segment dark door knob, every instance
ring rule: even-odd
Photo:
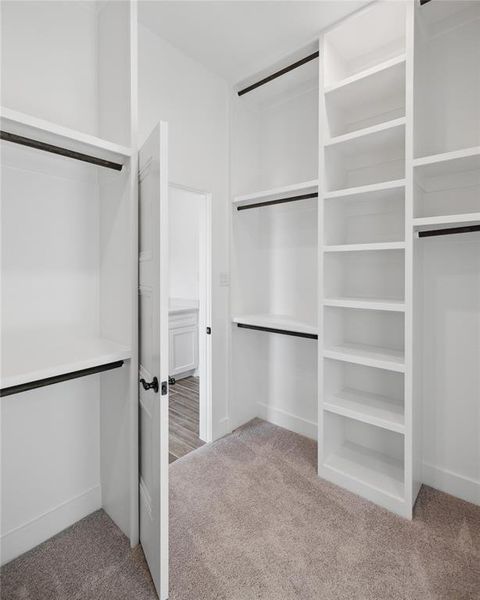
[[[159,383],[157,377],[154,377],[152,381],[152,382],[149,383],[145,381],[146,380],[142,378],[141,377],[140,382],[145,390],[153,389],[155,393],[158,393],[159,389]]]

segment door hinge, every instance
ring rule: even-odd
[[[206,327],[206,334],[209,335],[211,334],[211,327]]]
[[[168,383],[167,381],[163,381],[161,384],[161,395],[167,395],[168,391]]]

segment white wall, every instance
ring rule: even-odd
[[[169,188],[169,195],[169,298],[175,298],[199,300],[199,264],[200,220],[202,204],[198,195],[183,189]]]
[[[99,375],[70,381],[2,398],[1,431],[2,512],[1,517],[1,562],[5,563],[101,507],[99,428],[100,422],[99,407]]]
[[[450,236],[424,240],[423,291],[423,442],[424,482],[437,488],[480,505],[480,255],[480,244],[477,233],[468,235]]]
[[[219,437],[228,429],[227,414],[227,362],[228,346],[227,342],[229,313],[228,302],[229,288],[220,284],[220,274],[228,271],[228,209],[229,203],[228,88],[226,82],[149,31],[143,26],[139,27],[139,142],[143,142],[159,120],[169,121],[169,178],[171,182],[212,194],[212,304],[213,320],[212,324],[213,368],[213,438]]]
[[[1,53],[2,57],[1,82],[1,105],[92,134],[96,134],[98,127],[97,88],[97,18],[94,3],[77,1],[40,2],[36,1],[7,1],[1,3]]]
[[[37,328],[40,341],[55,328],[74,328],[88,334],[98,330],[99,286],[99,202],[95,171],[83,163],[6,143],[2,151],[2,335],[6,329],[12,330]],[[2,398],[2,507],[1,522],[2,562],[7,561],[58,532],[101,506],[100,477],[100,386],[98,377],[88,377]],[[97,131],[97,15],[88,2],[2,2],[2,105],[90,133]]]

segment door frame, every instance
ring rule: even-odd
[[[175,189],[190,192],[202,197],[201,202],[199,239],[199,311],[198,328],[200,389],[199,394],[199,438],[203,441],[208,443],[213,440],[212,426],[213,422],[212,379],[212,335],[207,335],[206,331],[208,327],[212,328],[212,193],[208,192],[170,181],[168,185],[170,189]]]

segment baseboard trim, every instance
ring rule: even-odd
[[[224,417],[217,422],[217,426],[214,427],[213,436],[213,441],[214,441],[232,432],[230,425],[230,417]]]
[[[0,564],[5,564],[53,536],[98,509],[102,507],[100,484],[87,490],[81,494],[62,503],[22,525],[10,530],[1,536]]]
[[[278,408],[270,406],[264,403],[258,402],[258,416],[263,419],[271,423],[315,440],[317,439],[317,423],[297,416]]]
[[[474,504],[480,505],[480,481],[475,480],[458,474],[451,471],[431,464],[423,461],[423,483],[431,487],[449,494]]]

